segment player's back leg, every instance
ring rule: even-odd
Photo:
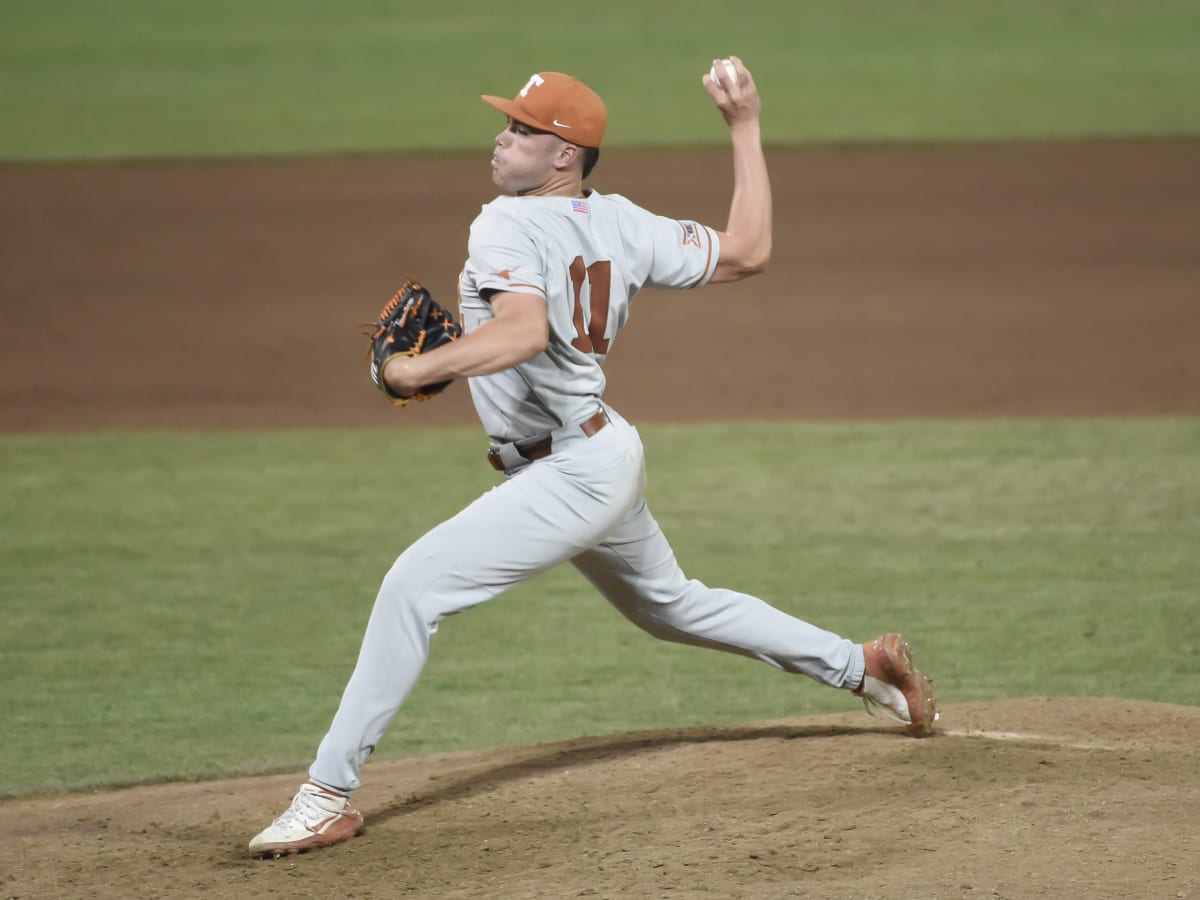
[[[786,671],[804,674],[835,687],[857,686],[863,677],[863,655],[860,647],[851,641],[816,627],[753,596],[730,590],[711,587],[685,576],[666,537],[642,499],[616,529],[609,534],[604,543],[571,559],[575,566],[617,610],[646,631],[663,640],[711,648],[756,658]]]

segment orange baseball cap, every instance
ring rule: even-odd
[[[601,99],[591,88],[572,76],[555,72],[543,72],[532,75],[525,85],[511,101],[493,95],[482,95],[483,100],[509,117],[539,130],[553,133],[567,141],[585,147],[599,148],[601,144],[607,121],[606,107]]]

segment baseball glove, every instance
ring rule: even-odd
[[[413,395],[405,397],[395,394],[387,385],[381,376],[384,364],[395,355],[415,356],[430,351],[461,337],[462,330],[449,313],[434,300],[428,290],[409,277],[404,284],[378,314],[376,321],[368,326],[369,343],[365,357],[371,360],[370,372],[372,380],[394,406],[402,406],[411,400],[424,401],[440,393],[450,384],[451,380],[421,386]]]

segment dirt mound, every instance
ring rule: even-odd
[[[285,807],[302,774],[13,801],[0,805],[7,873],[0,877],[3,897],[572,897],[1103,897],[1194,897],[1200,893],[1200,872],[1194,867],[1200,823],[1200,709],[1108,699],[1051,698],[948,705],[940,735],[920,742],[860,713],[709,728],[597,737],[529,747],[375,763],[368,766],[357,802],[366,815],[367,834],[345,845],[289,859],[256,862],[245,855],[246,840]]]

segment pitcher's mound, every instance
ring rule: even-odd
[[[1200,871],[1195,864],[1200,823],[1200,709],[1111,699],[1052,698],[947,705],[940,735],[915,741],[889,725],[858,713],[720,727],[596,737],[527,747],[376,763],[368,766],[356,803],[367,813],[367,834],[335,848],[275,861],[253,861],[244,853],[248,839],[285,808],[303,774],[16,801],[0,805],[7,873],[0,874],[3,897],[576,897],[1010,897],[1194,897],[1200,895]]]

